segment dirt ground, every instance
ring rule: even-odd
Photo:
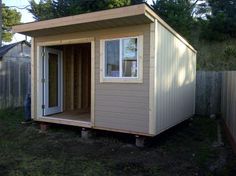
[[[0,112],[0,176],[59,176],[63,175],[70,176],[75,176],[80,175],[89,176],[136,175],[134,176],[163,175],[199,176],[210,175],[235,175],[236,171],[236,158],[224,134],[223,137],[224,146],[214,146],[217,139],[217,125],[216,120],[202,117],[196,117],[181,124],[154,138],[147,140],[145,147],[141,149],[134,146],[134,137],[131,135],[101,131],[97,131],[91,139],[87,140],[80,139],[80,128],[56,125],[51,126],[49,130],[45,133],[41,133],[37,123],[26,125],[20,123],[23,118],[22,110],[7,110]]]

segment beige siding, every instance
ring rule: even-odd
[[[94,126],[98,128],[109,129],[126,132],[148,134],[149,130],[149,66],[150,42],[149,38],[150,32],[150,25],[147,24],[143,25],[115,28],[93,31],[72,33],[60,35],[37,37],[33,40],[35,41],[34,51],[37,51],[37,45],[46,42],[58,43],[62,40],[70,41],[71,40],[87,38],[94,38],[95,42],[95,98],[95,113]],[[143,50],[144,54],[143,61],[143,83],[100,83],[100,39],[136,36],[139,35],[143,35]],[[37,93],[37,80],[41,81],[37,74],[38,62],[34,62],[34,72],[32,73],[34,76],[33,90]],[[33,111],[33,117],[36,119],[40,111],[38,108],[36,111]],[[33,103],[35,108],[37,105],[37,96],[34,96]],[[35,52],[34,59],[36,59],[37,53]]]
[[[157,33],[156,38],[156,72],[155,77],[156,81],[154,87],[155,91],[154,92],[155,97],[156,97],[154,105],[156,106],[155,112],[156,120],[156,127],[155,134],[158,134],[163,131],[173,126],[189,117],[194,114],[195,106],[195,87],[196,65],[196,53],[171,33],[163,27],[160,23],[156,22],[156,29],[155,29]]]
[[[90,38],[94,38],[95,44],[95,76],[94,80],[95,86],[95,93],[94,100],[95,104],[94,111],[94,123],[92,124],[95,128],[108,129],[116,131],[130,132],[140,134],[155,135],[173,126],[194,114],[195,105],[195,85],[196,63],[196,53],[164,27],[156,21],[156,25],[151,29],[154,24],[115,28],[93,31],[72,33],[64,34],[59,36],[57,35],[41,37],[36,37],[34,49],[36,52],[37,44],[41,45],[45,42],[57,43],[61,41],[73,41],[79,39]],[[134,36],[143,35],[143,83],[100,83],[100,43],[101,39],[125,37]],[[33,62],[34,72],[34,85],[33,83],[34,92],[38,92],[36,84],[40,79],[37,74],[37,67],[38,62]],[[34,96],[33,103],[35,108],[37,105],[37,96]],[[37,117],[40,105],[38,105],[37,111],[33,111],[35,117]],[[34,58],[37,54],[35,51]]]
[[[187,118],[194,113],[195,105],[195,85],[196,63],[196,52],[193,47],[189,44],[159,17],[155,13],[151,8],[144,4],[99,12],[90,13],[76,16],[57,19],[41,22],[16,26],[13,30],[26,34],[34,36],[32,51],[32,115],[34,119],[39,120],[42,115],[42,85],[41,80],[42,65],[39,59],[41,51],[39,46],[54,45],[61,45],[84,42],[92,42],[92,62],[91,103],[92,114],[91,121],[91,126],[95,128],[145,135],[155,135],[173,126]],[[143,58],[139,60],[143,62],[142,69],[142,79],[132,83],[124,79],[122,83],[118,82],[114,83],[103,81],[101,83],[100,75],[102,70],[100,66],[102,63],[100,59],[103,54],[100,50],[100,41],[105,39],[127,37],[134,37],[134,36],[142,38],[143,44]]]
[[[133,132],[146,133],[147,135],[148,131],[149,118],[148,120],[149,112],[149,49],[150,45],[149,36],[149,25],[145,26],[147,27],[140,30],[144,35],[143,46],[144,55],[143,56],[143,83],[100,83],[100,79],[99,75],[100,71],[100,64],[98,59],[96,59],[96,71],[95,69],[96,77],[96,84],[95,91],[96,89],[95,108],[95,126],[100,127],[107,128],[111,128]],[[99,41],[97,41],[95,45],[96,45],[96,58],[99,58]],[[141,29],[134,28],[132,29],[137,30]]]
[[[222,104],[222,114],[223,118],[225,121],[226,125],[228,128],[235,142],[236,142],[236,101],[236,71],[227,71],[229,72],[224,72],[222,78]]]

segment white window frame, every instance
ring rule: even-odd
[[[100,82],[103,83],[107,82],[116,83],[143,83],[143,35],[138,35],[140,36],[123,37],[119,38],[103,39],[100,42]],[[122,77],[123,70],[122,65],[122,45],[122,39],[133,39],[131,38],[136,38],[137,40],[137,77]],[[120,46],[120,50],[119,67],[120,65],[119,73],[119,77],[106,77],[105,55],[105,42],[107,41],[111,41],[114,40],[119,40]]]

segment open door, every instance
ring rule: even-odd
[[[62,112],[63,103],[63,90],[62,92],[63,85],[62,62],[62,51],[55,49],[47,47],[45,47],[44,50],[44,76],[43,74],[44,79],[43,83],[44,83],[43,87],[44,95],[43,115],[45,116]]]

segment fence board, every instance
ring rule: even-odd
[[[205,115],[218,114],[220,113],[221,101],[221,88],[222,76],[222,72],[206,71],[199,71],[197,72],[196,85],[196,111],[195,109],[196,114],[201,115]]]
[[[4,59],[0,61],[0,109],[2,109],[12,107],[21,107],[23,106],[26,95],[30,93],[30,59],[28,58],[19,58],[15,59],[13,58],[10,60],[4,60]]]

